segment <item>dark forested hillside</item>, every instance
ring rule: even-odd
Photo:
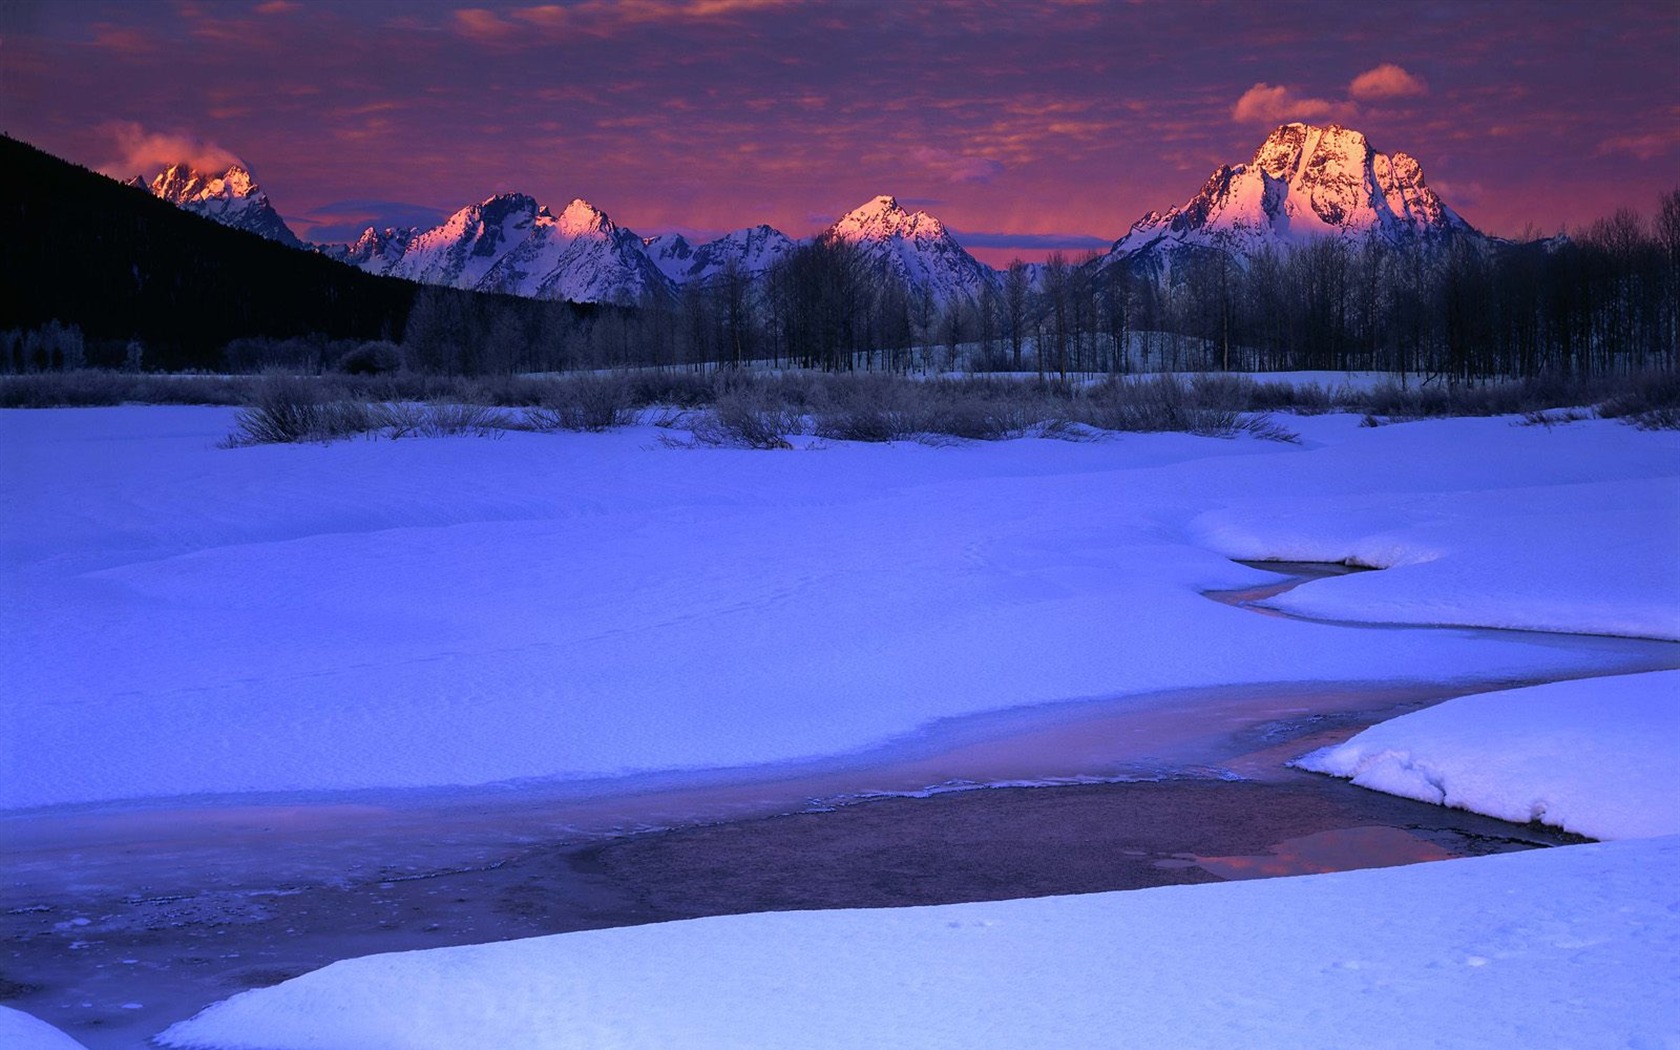
[[[0,331],[37,329],[54,321],[81,329],[89,364],[116,364],[130,341],[144,345],[144,361],[149,368],[220,368],[227,343],[240,338],[286,339],[305,336],[335,340],[402,339],[417,298],[424,293],[428,309],[484,323],[458,326],[461,340],[471,342],[474,328],[497,332],[504,344],[519,343],[523,334],[569,329],[580,311],[571,305],[422,287],[406,281],[373,276],[314,253],[293,249],[220,225],[11,138],[0,136],[0,172],[5,173],[0,215]],[[474,363],[480,356],[470,346],[449,356]]]

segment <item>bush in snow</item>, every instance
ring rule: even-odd
[[[621,376],[585,375],[552,383],[541,395],[540,404],[525,411],[526,425],[539,430],[559,429],[597,432],[630,424],[636,416],[630,384]]]
[[[402,352],[396,344],[384,341],[369,341],[356,346],[339,357],[335,365],[336,371],[352,375],[380,375],[399,371],[403,366]]]
[[[264,378],[255,389],[250,402],[237,416],[235,429],[226,442],[231,446],[330,440],[368,432],[381,426],[378,415],[362,402],[330,397],[320,383],[306,378],[284,375],[271,375]]]

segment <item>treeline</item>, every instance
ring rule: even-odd
[[[1654,222],[1626,209],[1568,237],[1513,243],[1464,238],[1448,244],[1394,246],[1326,239],[1242,261],[1219,251],[1183,251],[1157,267],[1102,266],[1095,254],[1076,261],[1054,254],[1036,272],[1017,262],[977,299],[941,309],[925,292],[882,282],[858,248],[834,241],[802,245],[756,283],[736,274],[597,319],[590,336],[569,349],[575,365],[593,368],[748,362],[839,371],[1029,371],[1045,376],[1146,371],[1376,370],[1470,380],[1481,377],[1594,376],[1680,368],[1680,190],[1664,195]]]
[[[1125,275],[1133,324],[1191,339],[1200,350],[1193,367],[1246,370],[1349,369],[1414,372],[1459,379],[1556,374],[1581,377],[1680,367],[1680,190],[1663,195],[1654,223],[1626,208],[1566,238],[1490,244],[1464,239],[1433,250],[1414,245],[1397,248],[1324,239],[1287,253],[1263,253],[1244,268],[1216,252],[1190,258],[1163,282]]]

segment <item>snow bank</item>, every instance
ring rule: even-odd
[[[163,1033],[163,1046],[281,1050],[457,1050],[461,1047],[799,1047],[811,1050],[1092,1046],[1417,1048],[1673,1046],[1680,1035],[1670,975],[1680,971],[1680,925],[1673,920],[1674,885],[1680,885],[1680,839],[1666,837],[1362,872],[1084,896],[896,910],[766,914],[701,920],[348,960],[273,987],[242,993]]]
[[[1337,432],[1349,417],[1301,420],[1303,433],[1326,442],[1311,455],[1286,465],[1274,496],[1238,501],[1195,518],[1190,532],[1202,543],[1233,558],[1347,562],[1390,571],[1338,577],[1273,599],[1267,605],[1300,615],[1349,622],[1471,626],[1680,639],[1680,449],[1680,434],[1624,445],[1604,422],[1550,428],[1517,426],[1507,419],[1469,419],[1368,428],[1360,438]]]
[[[10,1050],[85,1050],[83,1045],[54,1027],[27,1013],[0,1005],[0,1046]]]
[[[787,453],[663,448],[653,427],[606,433],[218,449],[233,420],[228,409],[130,407],[0,413],[0,592],[9,616],[0,638],[0,808],[199,794],[437,787],[539,778],[562,782],[656,770],[701,770],[835,756],[919,734],[942,719],[1064,701],[1246,682],[1523,679],[1602,669],[1615,661],[1523,641],[1441,632],[1369,631],[1258,616],[1203,599],[1201,590],[1250,586],[1273,578],[1228,558],[1363,558],[1395,569],[1310,584],[1279,602],[1333,617],[1674,635],[1680,437],[1596,421],[1547,429],[1468,419],[1361,429],[1351,417],[1300,418],[1301,446],[1161,434],[1091,442],[1028,440],[949,447],[847,445]]]
[[[1680,766],[1680,671],[1570,682],[1463,697],[1371,727],[1345,743],[1317,751],[1295,762],[1298,767],[1349,778],[1363,787],[1479,812],[1519,823],[1536,820],[1599,839],[1615,839],[1680,834],[1680,807],[1674,806],[1674,777]]]

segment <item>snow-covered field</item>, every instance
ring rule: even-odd
[[[1543,429],[1490,418],[1364,428],[1347,415],[1291,419],[1301,445],[1163,435],[938,447],[833,444],[777,453],[663,448],[651,427],[613,433],[219,449],[233,414],[220,409],[127,408],[0,413],[0,562],[9,624],[0,641],[0,809],[252,792],[296,794],[583,778],[819,760],[926,733],[942,718],[1189,686],[1298,681],[1521,682],[1618,667],[1615,655],[1459,630],[1373,630],[1254,615],[1201,597],[1273,578],[1228,559],[1353,560],[1388,570],[1319,581],[1275,599],[1276,606],[1326,620],[1505,627],[1680,639],[1680,436],[1594,421]],[[705,920],[341,964],[220,1007],[172,1036],[184,1045],[349,1046],[1069,1045],[1125,1030],[1125,1045],[1331,1045],[1353,1030],[1362,1045],[1676,1045],[1680,1021],[1655,974],[1680,974],[1678,845],[1661,839],[1310,879],[948,908]],[[1676,699],[1671,675],[1454,700],[1404,737],[1347,744],[1335,772],[1401,767],[1468,806],[1535,806],[1607,835],[1670,830],[1613,790],[1575,790],[1618,771],[1648,789],[1676,763],[1660,750]],[[1537,753],[1551,779],[1467,778],[1463,769],[1532,767]],[[1625,715],[1651,727],[1643,746],[1593,734]]]
[[[0,752],[0,809],[159,796],[439,786],[759,764],[834,755],[916,733],[938,719],[1050,702],[1249,681],[1537,678],[1583,665],[1584,656],[1518,640],[1348,629],[1257,616],[1207,601],[1198,592],[1270,579],[1230,558],[1357,559],[1394,569],[1313,583],[1277,603],[1343,619],[1505,626],[1680,637],[1676,434],[1645,434],[1610,422],[1527,429],[1496,418],[1361,429],[1351,417],[1300,418],[1303,445],[1151,434],[1089,443],[1031,440],[948,448],[842,445],[785,453],[660,448],[656,430],[220,449],[230,410],[155,407],[0,414],[0,547],[9,620],[0,688],[10,700]]]

